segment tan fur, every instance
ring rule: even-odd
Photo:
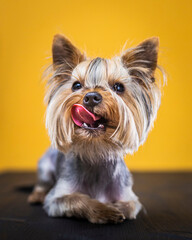
[[[128,219],[134,219],[136,217],[134,213],[135,213],[136,206],[136,202],[132,201],[126,202],[118,201],[120,202],[116,202],[111,205],[114,206],[116,208],[121,212],[122,212],[124,216]]]
[[[137,150],[139,143],[145,140],[144,131],[144,120],[142,119],[143,115],[142,109],[137,104],[134,97],[130,94],[129,89],[124,93],[120,96],[118,96],[112,92],[109,83],[120,81],[117,70],[118,68],[119,60],[115,59],[113,60],[107,60],[106,64],[108,66],[105,73],[100,80],[100,88],[97,89],[101,94],[105,100],[104,102],[105,106],[102,106],[95,108],[95,113],[108,117],[112,128],[109,127],[105,133],[111,133],[110,136],[118,142],[118,140],[131,149],[131,151]],[[63,81],[63,86],[57,91],[51,103],[48,107],[48,116],[54,117],[54,119],[47,119],[47,127],[51,134],[52,143],[56,146],[58,146],[60,150],[65,151],[70,148],[71,138],[70,134],[74,132],[72,120],[70,118],[70,110],[73,103],[82,103],[83,98],[87,92],[92,90],[89,85],[86,85],[87,80],[87,74],[86,69],[90,60],[79,64],[72,75],[71,80],[68,80],[65,84]],[[159,98],[159,90],[155,83],[151,83],[150,89],[146,89],[146,93],[150,98],[155,114],[160,102],[155,98]],[[70,88],[66,92],[66,88],[70,87],[73,82],[79,80],[88,89],[78,91],[78,93],[72,93]],[[68,131],[64,131],[64,127],[62,125],[61,119],[55,119],[58,112],[53,112],[49,113],[49,109],[53,109],[58,111],[59,116],[63,116],[59,110],[65,111],[65,125]],[[130,117],[129,121],[130,123],[128,126],[126,119],[118,119],[119,112],[122,117],[126,115]],[[119,71],[122,69],[123,75],[125,75],[124,78],[129,78],[129,76],[122,67],[120,64]],[[48,120],[50,120],[52,126],[60,126],[62,129],[52,130]],[[54,138],[53,133],[57,133],[57,139],[53,139]],[[156,94],[152,94],[153,89],[157,89]],[[65,137],[65,146],[60,146],[64,141],[63,140]],[[54,82],[49,86],[53,89]],[[126,129],[126,134],[124,131],[126,126],[131,129]],[[53,94],[49,90],[48,94],[50,99],[50,94]],[[68,119],[66,113],[66,109],[68,109]],[[102,88],[109,90],[107,91],[102,91]],[[57,121],[57,123],[53,125],[53,121]],[[79,68],[82,68],[80,73]],[[62,104],[65,104],[62,109]],[[85,75],[83,82],[83,75]],[[112,69],[109,67],[115,67]],[[135,127],[137,131],[134,130]],[[121,81],[123,82],[123,78]],[[132,137],[131,139],[130,134]]]
[[[74,216],[78,218],[85,218],[89,220],[90,222],[95,223],[115,223],[122,222],[125,218],[125,216],[116,208],[112,206],[108,206],[94,199],[92,199],[88,196],[84,194],[78,193],[74,193],[74,194],[63,196],[65,197],[59,198],[57,200],[57,204],[58,204],[63,208],[65,208],[65,216],[70,217]]]
[[[47,193],[47,191],[42,190],[44,189],[40,190],[34,189],[34,191],[29,195],[28,200],[27,198],[28,203],[32,204],[43,203],[46,195]]]

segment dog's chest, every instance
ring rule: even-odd
[[[87,194],[92,198],[98,199],[99,200],[103,202],[112,201],[118,200],[117,199],[120,194],[120,186],[117,186],[117,185],[114,178],[113,177],[113,173],[108,171],[106,168],[101,168],[95,167],[91,169],[89,169],[80,176],[79,186],[78,187],[80,192]]]
[[[96,199],[102,202],[112,202],[120,200],[124,188],[129,185],[129,180],[130,176],[128,170],[125,165],[123,161],[118,161],[114,163],[110,162],[96,165],[92,166],[86,163],[82,163],[79,159],[75,159],[75,160],[68,162],[65,168],[69,174],[70,171],[70,177],[67,177],[67,172],[65,175],[67,181],[71,181],[75,187],[75,191],[83,193],[88,195],[92,198]]]

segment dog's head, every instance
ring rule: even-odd
[[[151,38],[143,42],[135,48],[129,49],[120,56],[109,59],[98,58],[90,59],[83,54],[67,39],[61,35],[55,35],[52,48],[53,58],[52,75],[48,82],[48,89],[46,99],[48,105],[47,109],[46,124],[53,146],[57,147],[60,151],[67,152],[73,145],[74,151],[89,153],[85,151],[88,147],[90,151],[100,151],[102,155],[106,152],[122,149],[123,154],[137,150],[140,144],[144,142],[156,116],[160,103],[160,91],[154,75],[157,66],[158,46],[159,43],[158,38]]]

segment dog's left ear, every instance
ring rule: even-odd
[[[153,79],[155,68],[156,70],[157,64],[158,51],[159,43],[159,38],[157,37],[153,37],[146,40],[141,43],[135,48],[128,50],[124,53],[123,54],[121,58],[124,65],[129,71],[131,75],[137,75],[139,70],[139,68],[141,68]]]
[[[53,65],[54,68],[60,67],[64,69],[65,70],[71,70],[79,63],[84,60],[85,60],[85,55],[81,53],[79,49],[78,49],[64,36],[60,34],[58,34],[54,36],[52,47]]]

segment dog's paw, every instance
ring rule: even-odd
[[[105,205],[106,204],[99,203],[95,203],[97,204],[93,204],[93,205],[89,211],[87,215],[88,219],[91,223],[101,224],[112,223],[119,223],[123,222],[126,218],[123,213],[118,210],[117,208]]]
[[[142,206],[140,202],[138,201],[134,201],[122,202],[121,201],[113,203],[113,206],[119,210],[119,211],[123,213],[127,220],[128,219],[135,219],[140,210],[141,210]]]
[[[27,203],[34,204],[43,203],[45,198],[46,192],[44,191],[40,191],[34,190],[29,196],[27,200],[29,202]]]

